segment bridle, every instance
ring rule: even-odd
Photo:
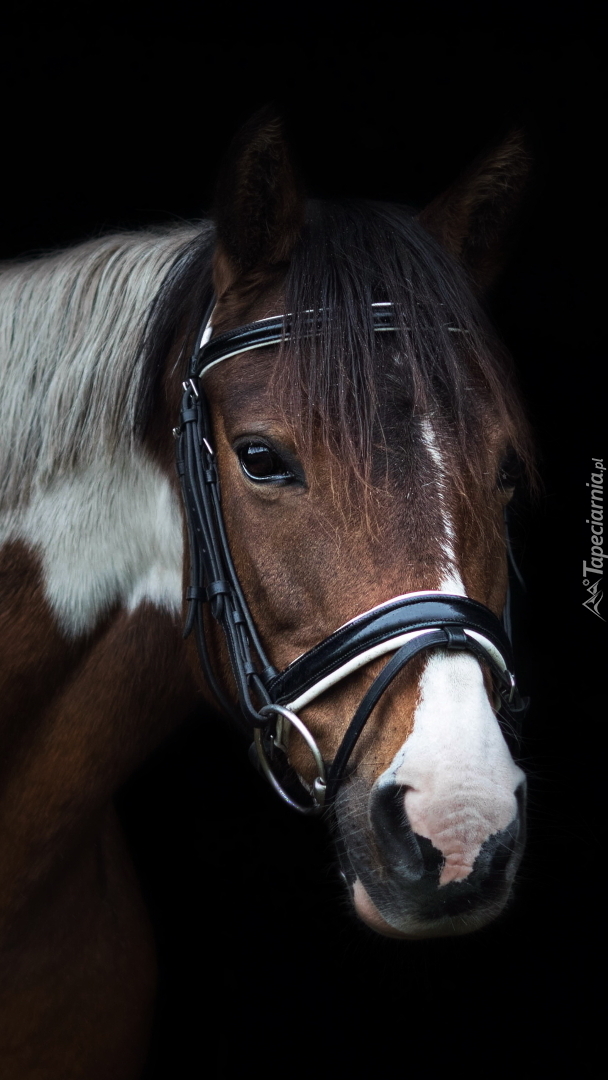
[[[208,401],[203,388],[203,378],[217,364],[240,353],[278,344],[291,337],[290,315],[260,320],[212,338],[211,317],[216,303],[211,301],[196,340],[183,395],[179,426],[173,430],[178,443],[177,459],[189,534],[191,582],[185,595],[189,606],[183,637],[194,631],[203,673],[220,706],[253,736],[257,763],[279,795],[294,808],[305,814],[318,813],[334,799],[353,751],[371,712],[398,673],[418,654],[432,648],[466,651],[488,666],[493,678],[496,711],[508,740],[516,739],[527,704],[516,688],[509,632],[507,600],[505,626],[487,607],[466,597],[433,591],[415,592],[396,597],[352,619],[280,672],[268,660],[239,581],[230,552],[222,512]],[[325,764],[315,741],[297,712],[363,665],[390,652],[394,653],[361,700],[331,764]],[[238,698],[236,710],[213,671],[204,625],[204,604],[223,630]],[[311,786],[293,772],[287,760],[289,728],[298,730],[311,751],[318,773]],[[372,304],[374,332],[389,332],[396,329],[393,305]],[[318,331],[314,315],[309,315],[309,334]]]

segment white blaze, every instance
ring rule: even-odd
[[[523,772],[514,763],[488,699],[479,664],[473,656],[462,653],[451,655],[436,653],[429,658],[421,680],[421,701],[415,713],[413,732],[397,755],[385,778],[406,788],[405,809],[414,833],[429,839],[446,858],[439,884],[466,878],[482,845],[491,835],[507,827],[517,814],[515,791],[524,778]]]
[[[434,464],[437,483],[435,496],[441,512],[443,531],[442,555],[445,569],[443,577],[439,587],[439,591],[459,595],[466,595],[463,582],[458,568],[454,546],[455,536],[453,524],[445,502],[445,493],[446,481],[442,458],[437,446],[435,436],[429,421],[425,420],[422,424],[424,443]]]
[[[490,703],[478,661],[470,654],[433,651],[427,660],[420,684],[421,699],[414,715],[413,731],[378,784],[395,783],[406,788],[405,809],[414,832],[429,839],[445,858],[439,884],[463,879],[468,875],[483,843],[493,834],[509,825],[518,812],[515,791],[525,776],[513,761]],[[423,437],[436,470],[437,482],[436,496],[442,508],[444,540],[442,549],[445,572],[439,588],[442,592],[466,595],[454,549],[454,529],[445,502],[445,474],[432,429],[426,422]]]

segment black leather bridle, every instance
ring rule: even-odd
[[[194,629],[202,669],[208,684],[222,708],[253,736],[257,762],[275,789],[291,806],[304,813],[318,813],[334,799],[359,736],[373,709],[394,678],[414,656],[431,648],[468,651],[489,667],[493,678],[496,710],[508,740],[516,739],[527,704],[516,688],[509,633],[489,608],[464,596],[431,591],[398,596],[353,619],[279,673],[268,660],[239,581],[230,552],[222,512],[209,409],[201,381],[212,367],[233,355],[280,343],[291,335],[290,316],[267,318],[211,338],[212,300],[198,334],[183,395],[179,426],[173,430],[178,441],[177,460],[188,524],[192,580],[186,594],[189,608],[184,631],[185,638]],[[331,765],[327,767],[312,736],[296,712],[367,662],[389,652],[395,653],[362,698]],[[238,698],[236,709],[214,674],[204,627],[204,604],[223,629]],[[312,752],[318,775],[311,786],[294,774],[287,761],[287,739],[290,727],[297,728]],[[395,330],[392,304],[372,304],[375,332]],[[310,317],[310,334],[317,332],[314,317]]]

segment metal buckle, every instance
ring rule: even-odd
[[[188,393],[193,393],[196,399],[199,399],[199,393],[198,389],[195,379],[191,378],[182,382],[182,386],[184,391]]]
[[[516,682],[513,673],[507,668],[504,674],[505,683],[504,688],[496,688],[494,691],[494,707],[497,712],[500,711],[501,706],[505,704],[510,705],[513,701],[516,691]]]
[[[318,747],[313,737],[299,717],[288,709],[277,704],[270,704],[260,708],[260,715],[269,716],[273,714],[280,718],[275,727],[275,733],[270,736],[275,746],[283,752],[287,750],[283,742],[285,721],[301,734],[308,746],[314,759],[318,774],[312,785],[311,797],[313,801],[312,806],[306,806],[295,801],[283,787],[273,772],[264,747],[262,729],[256,728],[254,732],[255,744],[261,769],[273,788],[285,802],[298,812],[307,815],[316,815],[321,813],[324,808],[327,783],[324,763]]]

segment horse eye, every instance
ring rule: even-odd
[[[504,457],[499,468],[498,475],[498,485],[502,491],[507,491],[512,490],[520,480],[522,472],[522,468],[521,463],[515,451],[511,448],[507,452]]]
[[[247,477],[255,481],[287,481],[293,479],[294,475],[276,452],[266,445],[261,443],[250,443],[237,450],[241,466]]]

